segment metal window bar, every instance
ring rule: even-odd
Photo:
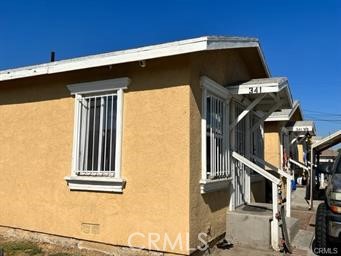
[[[79,119],[78,117],[79,135],[77,145],[77,167],[76,174],[82,176],[107,176],[114,177],[115,173],[115,154],[116,130],[117,94],[98,95],[84,97],[79,100]]]
[[[207,162],[207,178],[211,179],[215,179],[227,177],[229,175],[227,165],[227,158],[228,156],[227,151],[226,138],[227,134],[226,127],[226,108],[227,106],[224,100],[214,95],[207,93],[206,110],[206,136],[207,144],[206,142]]]

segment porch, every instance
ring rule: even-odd
[[[286,203],[281,197],[282,180],[285,179],[287,184],[291,184],[293,177],[289,169],[278,168],[264,161],[263,138],[264,134],[263,123],[273,112],[283,108],[291,108],[293,103],[287,78],[277,78],[255,79],[236,85],[225,87],[206,77],[202,77],[203,96],[202,141],[202,166],[201,193],[205,193],[224,188],[228,183],[230,188],[230,203],[227,215],[227,238],[237,243],[258,244],[264,248],[272,247],[277,252],[280,248],[281,226],[286,230],[285,219],[288,223],[288,228],[291,239],[297,232],[297,221],[291,218],[291,187],[287,185],[286,196]],[[257,204],[252,196],[252,181],[260,179],[271,181],[271,191],[272,197],[269,204]],[[281,206],[285,207],[285,216],[279,220]],[[252,231],[249,227],[257,224],[259,228]],[[252,238],[260,238],[254,243],[249,243]],[[242,235],[247,231],[249,236]],[[264,236],[258,236],[261,232]]]

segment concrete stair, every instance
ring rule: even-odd
[[[239,244],[243,246],[262,249],[267,248],[271,248],[271,232],[270,230],[272,218],[272,208],[271,204],[257,203],[252,204],[239,207],[234,211],[228,211],[227,216],[226,239],[231,242],[235,244]],[[289,236],[292,242],[299,230],[299,220],[294,218],[290,218],[286,218],[286,222]],[[280,233],[280,238],[282,238],[282,234]]]

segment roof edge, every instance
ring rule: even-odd
[[[255,38],[243,37],[209,36],[205,36],[196,38],[142,47],[99,54],[91,55],[83,57],[74,58],[53,62],[45,63],[37,65],[26,66],[18,68],[0,71],[0,81],[4,81],[22,78],[72,71],[84,69],[131,62],[171,56],[202,51],[212,50],[244,48],[253,47],[257,48],[265,70],[270,77],[270,74],[260,47],[259,40]]]

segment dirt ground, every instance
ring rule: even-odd
[[[5,256],[64,256],[104,256],[105,254],[93,251],[83,250],[76,248],[69,248],[51,244],[45,243],[36,243],[28,241],[22,240],[20,241],[9,238],[5,238],[0,235],[0,250],[2,250]]]

